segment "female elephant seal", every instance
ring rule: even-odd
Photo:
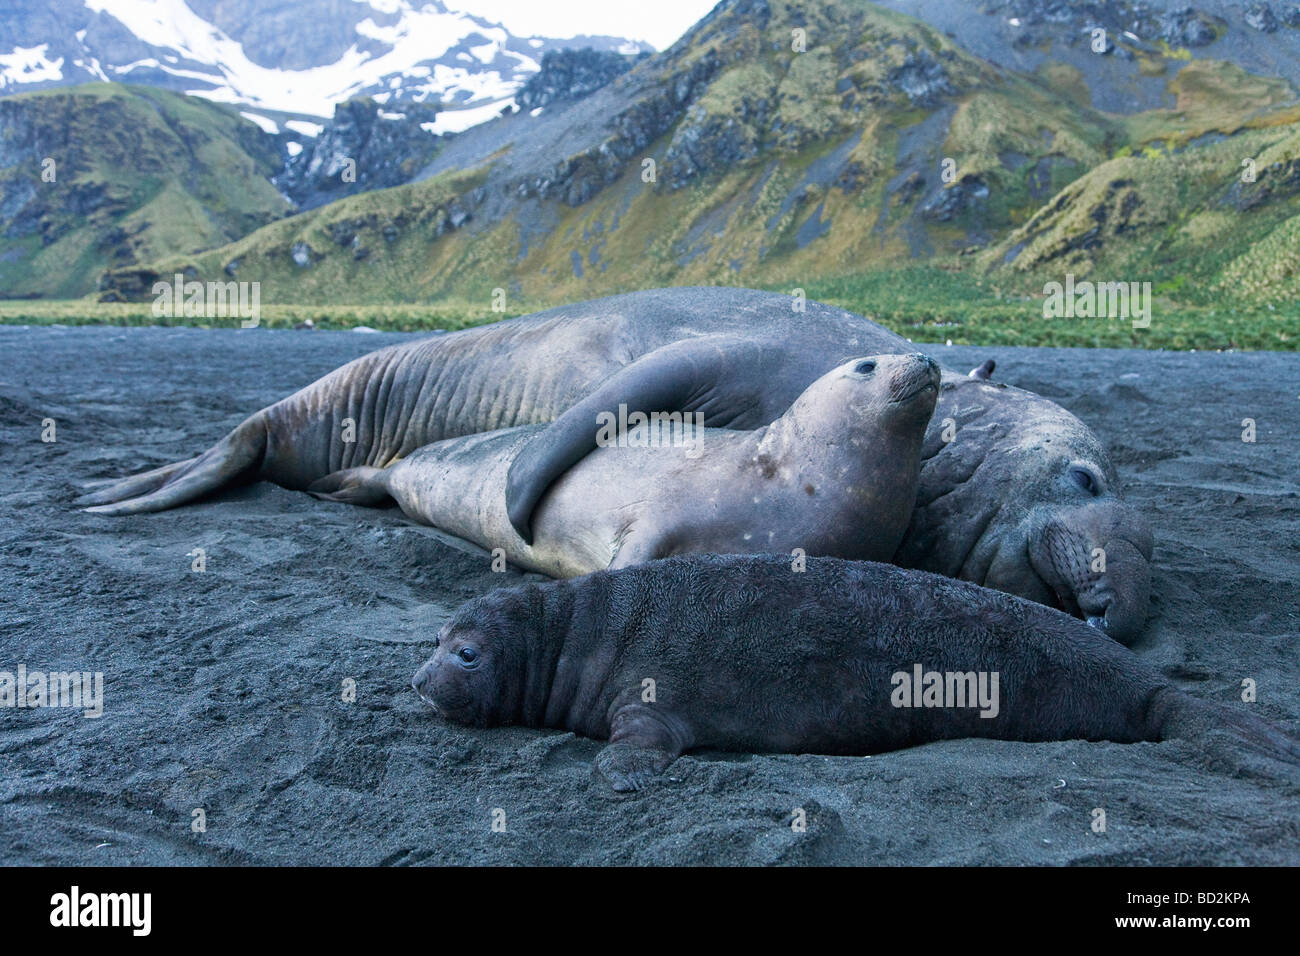
[[[202,455],[104,485],[80,500],[95,512],[116,515],[168,509],[238,483],[264,479],[297,490],[343,468],[386,466],[435,441],[513,426],[552,422],[516,460],[507,489],[511,521],[527,537],[534,509],[552,482],[594,447],[594,410],[699,411],[716,427],[750,429],[775,420],[817,378],[855,355],[916,350],[906,339],[848,311],[775,293],[729,288],[674,288],[645,291],[579,303],[486,326],[389,347],[361,357],[250,417]],[[922,455],[921,485],[912,520],[894,562],[994,587],[1086,617],[1124,643],[1137,638],[1145,623],[1150,581],[1151,534],[1144,518],[1123,501],[1114,468],[1099,440],[1082,422],[1051,401],[1025,391],[949,371],[944,380]]]
[[[340,472],[311,485],[310,492],[324,498],[368,505],[393,497],[408,516],[489,548],[501,547],[512,563],[560,578],[682,553],[790,552],[887,561],[893,556],[908,524],[917,491],[922,440],[936,400],[941,373],[937,364],[922,354],[865,357],[851,360],[814,382],[779,419],[754,431],[714,429],[669,434],[644,426],[585,457],[552,484],[537,510],[531,544],[518,536],[507,515],[505,488],[510,466],[541,426],[510,429],[430,444],[386,469],[362,468]]]
[[[616,790],[636,790],[685,751],[698,747],[737,751],[864,755],[946,739],[980,737],[1033,742],[1059,740],[1155,741],[1227,731],[1233,744],[1299,763],[1300,747],[1282,732],[1238,708],[1191,699],[1130,651],[1063,613],[975,585],[874,563],[813,557],[801,573],[779,556],[690,555],[570,580],[496,590],[463,606],[437,635],[435,655],[414,674],[413,687],[439,714],[455,722],[485,727],[506,724],[562,729],[610,742],[595,763]]]

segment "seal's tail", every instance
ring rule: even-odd
[[[267,435],[265,420],[261,415],[255,415],[244,422],[208,451],[196,458],[174,463],[137,475],[112,482],[79,498],[74,502],[90,513],[117,515],[160,511],[192,501],[255,473],[260,466],[266,450]]]
[[[308,493],[319,499],[365,506],[378,506],[388,499],[389,495],[382,479],[383,469],[365,466],[334,472],[315,481],[307,489]]]

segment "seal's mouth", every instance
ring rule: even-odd
[[[890,400],[890,404],[905,404],[926,393],[932,393],[937,392],[937,386],[932,382],[926,382],[910,390],[906,394]]]
[[[1109,634],[1110,626],[1105,614],[1086,613],[1075,598],[1053,587],[1051,591],[1056,609],[1082,621],[1092,627],[1105,633]]]
[[[423,702],[431,708],[435,714],[441,716],[438,708],[434,700],[421,688],[420,679],[421,673],[418,673],[411,683],[412,688],[417,694]]]
[[[1055,608],[1073,617],[1080,619],[1084,616],[1078,604],[1073,597],[1044,581],[1050,589],[1053,596]]]

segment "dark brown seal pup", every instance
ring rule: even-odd
[[[1196,700],[1103,633],[1054,610],[972,584],[880,564],[815,557],[798,573],[784,557],[691,555],[563,581],[495,591],[466,604],[440,632],[436,651],[414,676],[413,686],[441,715],[456,722],[481,726],[508,724],[556,728],[611,742],[595,763],[616,790],[637,789],[686,750],[699,747],[738,751],[864,755],[951,738],[980,737],[1025,741],[1066,740],[1156,741],[1225,730],[1238,744],[1290,762],[1300,762],[1300,747],[1282,732],[1238,708]]]
[[[202,455],[101,486],[80,500],[97,513],[118,515],[163,510],[243,482],[263,480],[300,490],[333,473],[357,467],[383,468],[434,441],[515,426],[552,422],[515,461],[506,492],[511,523],[528,541],[533,511],[553,481],[595,446],[594,414],[626,404],[630,411],[701,412],[714,428],[753,429],[779,418],[814,380],[857,354],[915,352],[911,342],[856,314],[779,294],[732,288],[669,288],[591,300],[456,333],[420,339],[367,354],[251,416]],[[1144,518],[1122,500],[1114,468],[1098,438],[1077,418],[1042,396],[947,371],[924,445],[920,486],[912,520],[893,563],[972,581],[1067,610],[1128,643],[1144,629],[1150,585],[1151,534]]]

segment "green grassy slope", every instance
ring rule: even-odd
[[[226,243],[286,213],[287,205],[267,179],[281,165],[274,141],[228,107],[157,89],[116,84],[93,84],[12,96],[0,102],[0,297],[83,295],[95,289],[98,277],[105,269]],[[52,167],[53,181],[42,175]]]

